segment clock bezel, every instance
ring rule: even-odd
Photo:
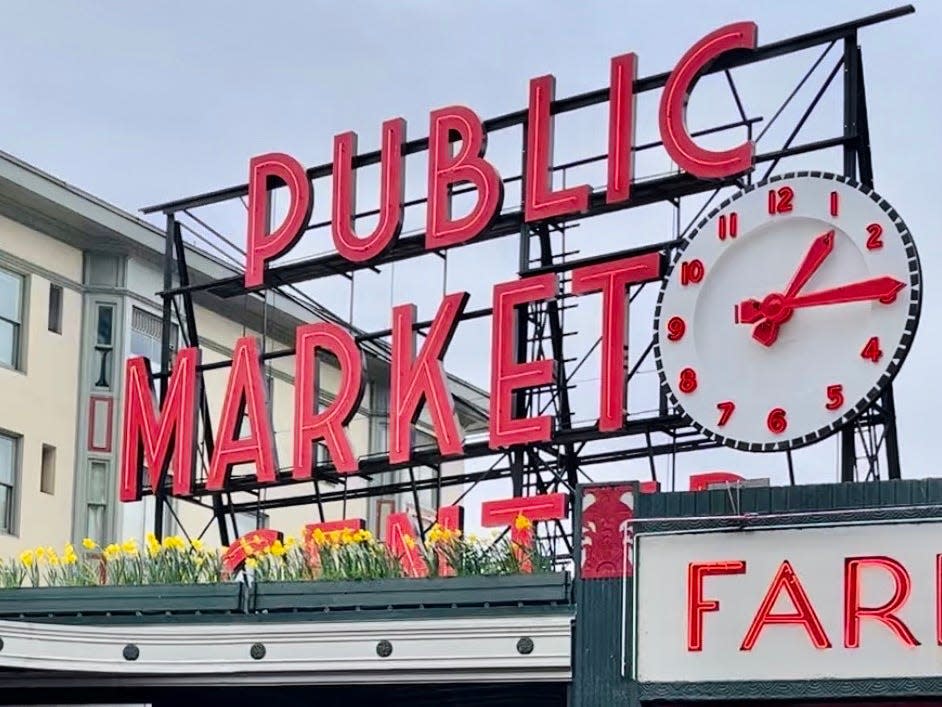
[[[818,171],[797,171],[774,176],[740,190],[722,202],[707,215],[683,238],[675,250],[659,291],[654,314],[654,350],[656,367],[661,388],[672,405],[679,409],[682,419],[709,439],[738,450],[756,452],[780,452],[807,446],[827,438],[852,422],[878,399],[895,378],[911,348],[920,321],[922,302],[922,270],[915,243],[907,226],[896,210],[878,193],[855,180],[833,173]],[[662,360],[660,334],[662,306],[666,290],[675,275],[684,252],[705,229],[710,231],[718,215],[747,194],[780,182],[809,177],[839,182],[866,195],[885,213],[896,229],[896,235],[901,239],[909,267],[909,307],[902,335],[896,345],[888,364],[874,386],[842,415],[832,422],[809,433],[770,442],[750,442],[719,434],[689,415],[668,381]]]

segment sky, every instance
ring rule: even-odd
[[[19,4],[0,27],[4,69],[0,74],[0,148],[127,210],[244,182],[251,155],[284,150],[308,166],[330,160],[333,135],[355,129],[363,151],[377,148],[381,122],[393,116],[405,117],[409,138],[426,136],[429,110],[460,103],[487,117],[525,108],[530,78],[554,73],[559,97],[606,86],[611,56],[635,51],[641,76],[668,71],[693,42],[719,26],[739,19],[757,22],[760,45],[895,7],[891,0],[795,0],[789,3],[730,0],[699,0],[422,2],[417,0],[342,2],[59,2],[36,0]],[[939,125],[941,3],[921,0],[913,15],[861,30],[876,188],[898,209],[914,234],[927,284],[919,335],[895,386],[904,477],[935,476],[937,398],[942,388],[934,358],[942,316],[933,281],[942,271],[942,245],[939,238],[939,188],[933,165],[942,153]],[[388,327],[390,305],[415,301],[421,318],[432,317],[444,291],[469,290],[472,308],[488,305],[492,284],[515,277],[518,251],[512,238],[450,252],[446,265],[433,255],[355,278],[352,322],[368,330]],[[567,247],[583,256],[672,238],[675,213],[661,205],[583,222],[567,233]],[[762,116],[761,130],[821,52],[820,48],[733,73],[748,116]],[[782,455],[747,455],[725,449],[658,462],[659,479],[683,489],[689,473],[722,468],[784,484],[787,466]],[[560,162],[600,153],[605,149],[605,106],[557,120],[556,159]],[[445,361],[450,370],[484,388],[488,387],[487,322],[462,324]],[[736,108],[722,77],[710,77],[699,84],[687,110],[693,130],[737,120]],[[778,149],[838,57],[833,50],[760,142],[760,151]],[[794,455],[798,482],[836,481],[836,447],[832,440]],[[839,79],[800,133],[799,142],[834,136],[841,130]],[[566,317],[575,334],[566,342],[578,359],[598,335],[598,303],[581,302]],[[578,374],[574,399],[576,421],[591,422],[597,401],[598,359],[591,356]],[[520,133],[508,131],[491,137],[487,153],[505,177],[519,173]],[[637,357],[650,339],[654,289],[640,295],[631,315],[631,356]],[[648,360],[629,390],[629,413],[642,416],[656,406],[656,373]],[[351,315],[349,286],[340,280],[307,284],[304,289],[347,319]],[[236,242],[244,241],[245,212],[208,208],[204,218]],[[657,139],[657,91],[638,98],[638,143]],[[646,460],[589,470],[594,479],[648,478]],[[783,164],[782,168],[841,170],[840,154],[832,152]],[[407,196],[424,196],[424,156],[407,160]],[[672,163],[656,149],[638,158],[639,177],[666,173]],[[286,258],[290,260],[329,249],[325,235],[310,235]],[[315,183],[315,221],[329,219],[329,183]],[[376,202],[375,173],[365,170],[358,195],[364,209]],[[567,182],[604,183],[600,165],[566,173]],[[743,137],[734,131],[708,140],[714,146],[735,144]],[[681,207],[684,226],[703,202],[693,199]],[[406,231],[421,229],[422,213],[408,214]],[[509,188],[504,205],[512,209],[520,194]]]

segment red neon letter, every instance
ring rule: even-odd
[[[486,148],[486,135],[479,117],[471,109],[461,106],[453,106],[433,111],[430,118],[426,250],[433,250],[460,244],[472,239],[487,227],[499,212],[503,197],[503,184],[499,174],[493,166],[483,158]],[[458,219],[452,219],[449,186],[463,182],[471,182],[477,190],[477,202],[471,212]],[[457,155],[453,155],[450,140],[451,132],[459,134],[461,146]]]
[[[579,268],[573,270],[572,291],[578,295],[602,290],[603,301],[602,308],[601,360],[599,431],[612,431],[622,428],[625,411],[625,364],[627,352],[626,332],[628,315],[628,307],[625,295],[629,284],[657,279],[660,275],[661,256],[658,252]]]
[[[364,390],[362,372],[365,364],[363,355],[352,336],[340,326],[328,322],[298,326],[296,336],[295,422],[293,477],[297,479],[311,478],[314,458],[314,442],[324,440],[335,468],[339,473],[352,473],[358,469],[358,461],[344,428],[357,412]],[[334,401],[322,411],[316,412],[318,405],[318,350],[325,350],[337,358],[340,374],[340,384]]]
[[[745,480],[744,477],[734,473],[725,471],[716,471],[693,474],[689,477],[689,491],[698,491],[707,490],[710,485],[722,483],[735,484]]]
[[[464,508],[458,505],[452,505],[450,506],[440,506],[437,512],[436,523],[442,528],[451,531],[456,531],[463,532],[464,528]],[[438,574],[443,577],[448,576],[455,576],[456,572],[449,564],[445,552],[438,550]]]
[[[404,305],[393,308],[389,427],[389,459],[393,464],[411,459],[412,424],[419,418],[426,400],[430,403],[430,414],[441,454],[451,456],[461,454],[463,450],[463,441],[458,429],[452,397],[447,385],[442,361],[469,296],[466,292],[450,294],[444,298],[432,323],[419,355],[415,356],[415,333],[413,329],[416,313],[415,304]]]
[[[554,119],[550,112],[550,106],[555,94],[555,78],[551,75],[531,79],[527,131],[527,148],[525,194],[525,221],[530,222],[566,214],[587,211],[591,188],[587,185],[571,187],[554,192],[552,186],[552,162]]]
[[[401,232],[402,222],[402,206],[404,195],[403,162],[401,150],[406,124],[404,119],[396,118],[383,123],[382,131],[381,178],[379,220],[371,235],[360,237],[356,234],[354,220],[357,183],[353,167],[353,158],[357,151],[357,136],[355,132],[348,132],[336,136],[334,140],[332,209],[332,236],[337,251],[347,260],[358,262],[369,260],[379,255],[394,242]]]
[[[262,529],[251,530],[231,543],[222,556],[222,565],[224,569],[230,576],[243,569],[246,559],[253,555],[261,555],[277,541],[283,541],[283,534],[279,531],[273,529],[261,528]]]
[[[415,535],[412,521],[407,513],[392,513],[387,517],[386,532],[386,542],[391,552],[400,562],[407,577],[424,577],[428,575],[428,569]]]
[[[262,285],[267,262],[290,250],[301,237],[309,221],[313,206],[313,187],[302,165],[288,155],[280,153],[270,153],[251,158],[248,192],[248,223],[245,286],[250,288]],[[281,183],[287,186],[290,199],[290,206],[284,221],[274,232],[269,233],[271,204],[269,190]]]
[[[519,313],[516,308],[531,302],[547,300],[557,293],[556,275],[546,274],[495,285],[493,292],[490,410],[489,415],[489,447],[495,449],[551,439],[552,416],[546,415],[529,418],[513,418],[512,393],[519,389],[549,384],[553,379],[553,361],[544,359],[519,364],[515,359],[516,348],[524,350],[527,342],[516,340],[516,326]]]
[[[895,559],[883,556],[846,557],[844,574],[845,584],[844,611],[844,645],[848,648],[858,648],[860,644],[860,627],[862,618],[872,618],[886,625],[904,645],[911,647],[920,645],[920,643],[901,619],[894,614],[907,602],[911,589],[911,579],[904,566]],[[861,569],[867,567],[879,568],[890,573],[894,582],[894,595],[881,606],[869,608],[861,607],[861,582],[860,577]]]
[[[349,530],[354,532],[365,529],[366,524],[364,519],[356,518],[346,518],[338,520],[313,523],[306,524],[303,529],[302,536],[306,547],[310,548],[311,544],[314,542],[313,537],[315,531],[320,530],[323,534],[328,534],[332,532],[341,532],[345,530]]]
[[[232,467],[239,464],[254,463],[257,481],[270,483],[276,480],[276,453],[266,399],[266,388],[262,376],[256,342],[252,336],[237,339],[218,428],[218,436],[207,476],[206,487],[210,490],[222,490],[227,484]],[[243,415],[247,418],[250,431],[249,437],[238,438]]]
[[[753,22],[740,22],[721,27],[698,41],[681,59],[670,75],[661,97],[659,118],[661,138],[670,157],[684,170],[697,177],[706,178],[719,178],[743,172],[753,167],[754,145],[750,140],[734,148],[723,151],[713,151],[699,147],[689,135],[686,125],[685,113],[688,96],[700,73],[706,69],[710,63],[726,52],[739,49],[756,49],[757,27]]]
[[[706,576],[744,574],[746,570],[746,561],[733,561],[701,563],[690,563],[688,567],[687,610],[687,651],[701,651],[703,647],[703,615],[708,612],[717,612],[720,607],[719,601],[711,599],[703,599],[703,581]]]
[[[481,526],[486,527],[494,527],[509,526],[514,549],[520,563],[520,572],[532,572],[532,563],[526,555],[527,551],[533,546],[534,540],[533,522],[566,518],[568,513],[568,495],[563,493],[555,493],[526,497],[515,497],[507,499],[482,502]],[[526,518],[528,523],[522,527],[518,527],[517,519],[520,515]]]
[[[141,464],[146,462],[151,490],[160,488],[168,467],[172,465],[173,493],[177,495],[191,494],[195,467],[195,445],[197,426],[197,404],[200,382],[196,372],[201,359],[198,347],[182,348],[176,356],[159,417],[155,411],[155,400],[153,380],[147,358],[129,358],[126,363],[124,410],[119,494],[121,502],[141,500]],[[169,454],[172,442],[173,452]]]
[[[747,632],[739,650],[748,651],[753,649],[765,625],[783,625],[796,624],[804,627],[814,646],[820,649],[832,648],[832,646],[804,588],[800,582],[790,562],[786,560],[780,566]],[[788,613],[773,614],[773,609],[783,589],[787,594],[796,611]]]
[[[633,150],[635,131],[634,117],[635,109],[635,95],[633,91],[633,84],[636,77],[637,66],[635,54],[631,53],[612,58],[611,67],[609,118],[608,174],[606,197],[606,203],[617,203],[628,199],[633,176],[634,156]]]

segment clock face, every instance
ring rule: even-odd
[[[921,275],[916,250],[908,229],[893,208],[877,194],[839,175],[805,172],[782,175],[737,193],[706,218],[679,246],[655,309],[655,352],[659,375],[670,400],[706,435],[726,445],[750,451],[775,451],[809,444],[831,434],[868,407],[895,375],[910,347],[918,322],[921,300]]]

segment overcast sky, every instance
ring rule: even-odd
[[[383,119],[406,117],[409,138],[426,136],[429,110],[457,102],[486,117],[526,107],[528,79],[548,72],[556,75],[558,97],[605,86],[611,56],[636,51],[641,76],[669,70],[691,43],[722,24],[748,18],[758,23],[760,45],[894,7],[891,1],[853,0],[762,2],[700,0],[424,2],[95,2],[69,3],[36,0],[8,5],[0,31],[4,68],[0,75],[0,148],[128,210],[245,181],[250,156],[271,150],[287,151],[309,166],[330,160],[332,136],[352,128],[360,134],[360,149],[376,148]],[[916,14],[862,31],[876,188],[898,208],[915,236],[928,283],[920,333],[896,387],[904,476],[936,475],[937,398],[942,388],[934,359],[942,316],[934,283],[942,273],[937,165],[942,149],[939,125],[941,3],[922,0]],[[389,302],[416,301],[423,317],[433,314],[443,290],[469,289],[473,306],[486,306],[492,284],[516,273],[516,245],[508,239],[451,254],[445,286],[442,264],[434,258],[358,276],[353,320],[366,328],[388,327]],[[643,209],[573,231],[571,243],[586,254],[671,238],[672,213],[663,209]],[[770,118],[820,52],[820,48],[780,62],[770,62],[734,73],[748,115]],[[785,481],[782,456],[750,456],[724,450],[677,461],[678,488],[691,471],[720,468]],[[577,159],[604,150],[605,108],[557,123],[557,160]],[[462,327],[446,362],[451,370],[487,387],[486,323]],[[694,129],[736,120],[735,106],[723,80],[704,80],[690,103],[690,121]],[[837,58],[833,52],[759,147],[777,149]],[[830,441],[796,456],[800,482],[835,480],[835,445]],[[832,90],[800,135],[800,143],[840,132],[840,93]],[[519,134],[493,137],[489,152],[506,177],[519,171]],[[596,403],[597,358],[580,370],[583,386],[575,394],[578,419],[590,420]],[[590,303],[572,315],[581,332],[570,341],[577,357],[593,344],[598,314]],[[651,293],[632,314],[632,350],[637,355],[650,338]],[[655,404],[653,364],[649,362],[629,402],[638,415]],[[656,139],[656,92],[639,100],[638,142]],[[341,282],[308,290],[347,317],[350,293]],[[244,239],[244,216],[218,213],[215,224],[236,240]],[[409,196],[424,195],[424,160],[409,161]],[[605,468],[595,478],[645,477],[647,464]],[[667,171],[670,163],[661,152],[639,161],[640,176]],[[782,166],[840,170],[839,153]],[[315,221],[329,218],[329,192],[317,185]],[[568,177],[601,185],[601,173],[590,169]],[[365,184],[359,193],[364,209],[375,203],[375,189]],[[300,246],[296,255],[324,249],[313,241]],[[699,206],[693,201],[683,212],[688,220]],[[719,144],[741,140],[735,134],[717,138]],[[664,462],[657,471],[667,480],[669,470]],[[520,197],[508,191],[507,206]]]

